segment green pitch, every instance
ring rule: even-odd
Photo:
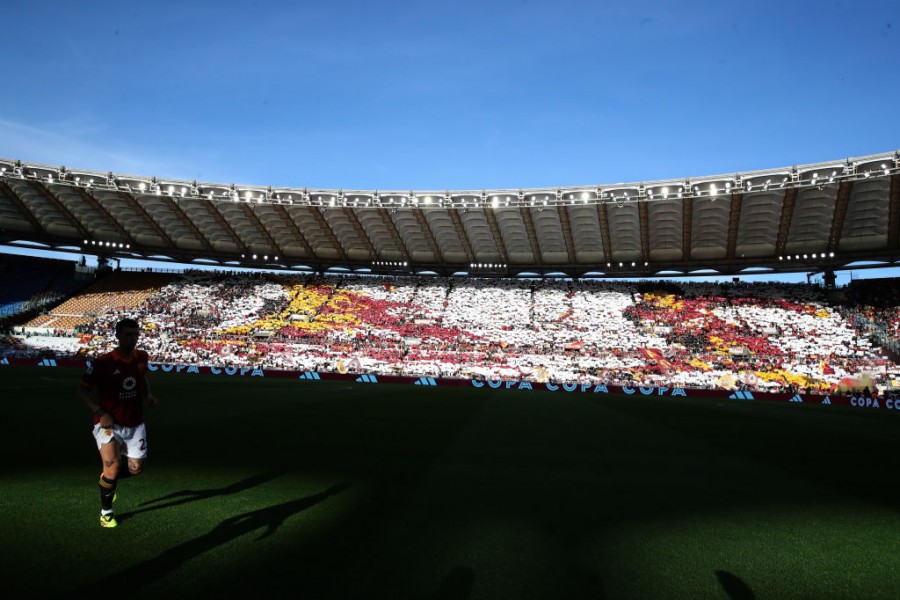
[[[0,486],[0,596],[180,597],[405,598],[427,599],[508,598],[900,598],[900,413],[773,403],[434,388],[154,373],[151,380],[161,405],[148,411],[149,455],[144,474],[119,485],[118,529],[100,529],[97,484],[100,467],[87,413],[73,393],[81,372],[69,369],[0,367],[3,404]]]

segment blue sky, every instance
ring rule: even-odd
[[[66,2],[18,3],[4,8],[0,55],[5,80],[0,97],[0,157],[106,171],[216,182],[275,186],[380,189],[468,189],[581,185],[700,176],[809,163],[900,149],[900,119],[895,115],[900,83],[894,63],[900,51],[900,6],[895,2],[663,2],[377,2],[322,2]]]

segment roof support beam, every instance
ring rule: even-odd
[[[727,243],[726,260],[731,261],[735,258],[738,231],[742,206],[743,194],[737,193],[732,195],[731,201],[731,205]]]
[[[604,255],[608,263],[612,261],[612,246],[610,232],[607,204],[603,202],[598,202],[597,207],[601,235]]]
[[[692,254],[692,226],[693,220],[692,215],[693,201],[693,197],[684,197],[682,201],[682,219],[683,223],[682,260],[685,264],[689,262]]]
[[[409,250],[407,250],[399,231],[397,231],[397,227],[391,217],[391,215],[386,208],[378,208],[378,214],[391,237],[404,260],[409,264]],[[419,223],[419,227],[422,227],[422,221],[424,218],[421,214],[416,214],[416,219]],[[414,208],[412,213],[421,213],[421,209]],[[376,252],[376,260],[382,258]],[[439,255],[435,255],[436,260]]]
[[[35,232],[43,236],[49,236],[46,230],[15,192],[5,181],[0,180],[0,189],[6,196],[10,198],[22,215],[35,230]]]
[[[182,223],[188,227],[195,236],[201,243],[206,251],[210,252],[214,251],[210,242],[202,233],[173,198],[163,194],[161,197],[171,211]]]
[[[576,257],[571,230],[571,225],[568,216],[568,212],[565,206],[558,203],[557,206],[563,234],[567,250],[569,264],[575,265],[576,261]]]
[[[277,244],[268,231],[268,230],[261,222],[248,203],[239,203],[241,206],[243,211],[251,222],[263,237],[267,240],[273,252],[277,252],[277,256],[284,257],[284,250]]]
[[[287,224],[293,233],[295,238],[304,249],[304,250],[309,257],[315,259],[316,257],[314,252],[308,242],[291,216],[284,206],[280,205],[275,205],[275,210],[286,224]]]
[[[639,213],[639,221],[641,240],[642,259],[645,264],[649,262],[650,258],[650,242],[649,219],[649,203],[645,201],[641,201],[638,203]]]
[[[896,174],[891,177],[889,204],[888,239],[888,249],[891,251],[897,250],[900,239],[900,174]]]
[[[163,243],[172,248],[177,248],[177,247],[171,237],[167,234],[134,197],[127,193],[119,191],[119,196],[127,202],[138,213],[142,215],[147,223],[149,223],[159,236]]]
[[[832,252],[837,252],[839,248],[840,239],[842,235],[844,221],[846,214],[853,185],[853,181],[844,180],[840,184],[837,195],[827,247],[827,251]]]
[[[111,224],[118,230],[120,234],[131,246],[135,246],[136,242],[129,232],[114,217],[93,195],[86,190],[76,186],[74,189],[84,200],[90,204],[99,212],[104,215]]]
[[[241,249],[240,251],[245,255],[250,253],[249,249],[244,241],[228,222],[220,208],[222,204],[230,205],[234,202],[225,202],[221,203],[211,203],[207,206],[207,210],[220,226],[230,235],[237,246]]]
[[[362,224],[357,217],[355,212],[352,208],[344,207],[343,212],[350,222],[358,236],[365,246],[371,260],[378,260],[378,255]]]
[[[776,240],[775,249],[775,255],[780,257],[784,255],[796,200],[797,192],[797,188],[788,188],[785,192]]]
[[[278,245],[269,233],[269,232],[256,215],[256,214],[247,202],[239,202],[241,209],[259,233],[268,243],[273,253],[277,252],[279,256],[284,256],[284,251]]]
[[[94,237],[82,224],[65,206],[58,198],[37,181],[30,181],[29,185],[42,196],[51,202],[57,209],[72,225],[80,234],[84,239]]]
[[[484,208],[484,212],[488,223],[496,246],[504,264],[509,265],[509,260],[508,255],[497,220],[493,209]]]
[[[329,239],[333,247],[339,254],[340,260],[347,261],[347,256],[342,244],[339,242],[330,226],[328,224],[322,213],[322,209],[314,206],[308,206],[309,210],[312,215],[321,229]]]
[[[423,211],[418,208],[414,208],[413,211],[420,228],[424,234],[431,251],[436,262],[443,262],[443,257],[439,247],[434,237]]]
[[[467,261],[471,263],[475,262],[475,256],[458,213],[457,209],[450,208],[448,211],[452,222],[462,245],[467,256]]]
[[[539,266],[543,265],[542,256],[538,238],[535,229],[531,213],[529,208],[524,206],[520,209],[526,229],[526,230],[530,243],[535,264]]]

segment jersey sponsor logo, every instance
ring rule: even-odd
[[[127,391],[134,390],[137,385],[137,380],[134,376],[130,376],[125,378],[122,382],[122,388]]]

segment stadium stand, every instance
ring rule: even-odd
[[[26,323],[25,328],[41,333],[47,333],[51,331],[73,331],[80,326],[89,324],[97,315],[110,310],[122,311],[136,309],[161,285],[171,281],[177,277],[170,274],[145,273],[136,278],[131,274],[111,273],[89,287],[85,291]]]
[[[772,390],[852,388],[862,381],[888,386],[894,366],[874,340],[871,327],[889,309],[854,303],[854,298],[866,299],[866,289],[849,289],[835,301],[822,287],[793,284],[727,284],[577,280],[516,280],[441,278],[330,277],[200,273],[172,274],[115,272],[22,329],[35,335],[63,329],[70,334],[50,341],[38,335],[17,342],[37,351],[90,357],[111,347],[110,326],[124,315],[138,317],[147,329],[143,344],[158,362],[428,376],[547,380],[561,382],[662,385]],[[896,336],[897,314],[889,324]]]
[[[5,285],[0,288],[0,317],[5,317],[49,305],[69,295],[84,284],[77,277],[73,262],[67,261],[42,259],[24,256],[0,255],[0,279],[7,282],[15,282],[15,285]]]
[[[900,281],[893,279],[870,279],[866,280],[855,280],[842,292],[840,302],[843,315],[853,323],[855,328],[872,336],[889,354],[896,363],[900,357],[900,307]]]

